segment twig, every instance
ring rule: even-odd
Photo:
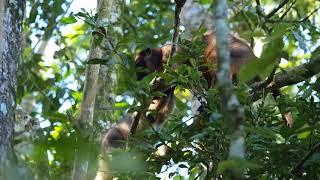
[[[274,76],[277,68],[277,65],[269,75],[267,79],[266,80],[253,85],[252,90],[254,91],[259,90],[265,88],[274,80]]]
[[[179,31],[180,21],[180,14],[181,10],[184,5],[186,1],[187,0],[175,0],[175,12],[174,27],[174,31],[172,39],[172,46],[170,55],[167,62],[169,65],[170,58],[174,55],[176,51],[176,47],[178,42]]]
[[[294,24],[303,22],[300,20],[284,20],[278,19],[280,20],[267,20],[268,23],[279,23],[292,24],[293,23]]]
[[[124,16],[121,16],[123,20],[127,23],[132,30],[133,30],[134,34],[138,34],[137,33],[136,27]]]
[[[320,9],[320,7],[319,7],[314,10],[309,14],[300,21],[303,22],[305,21],[312,15],[317,11]]]
[[[243,16],[245,20],[245,21],[248,26],[248,27],[251,32],[254,32],[254,29],[252,28],[252,24],[250,20],[246,14],[245,15],[244,11],[241,11],[242,18]]]
[[[320,56],[316,56],[318,57],[312,57],[309,62],[302,64],[294,68],[290,69],[285,72],[276,73],[275,76],[274,82],[277,87],[280,88],[286,86],[295,84],[306,80],[317,74],[319,74],[320,70]]]
[[[130,132],[129,134],[131,135],[135,134],[136,130],[138,126],[141,115],[141,112],[137,112],[137,113],[134,117],[134,119],[131,125]]]
[[[320,143],[319,143],[315,145],[306,155],[293,169],[293,170],[290,172],[296,176],[301,172],[303,168],[306,161],[316,152],[320,150]]]
[[[294,0],[286,11],[281,15],[280,19],[283,19],[287,14],[296,2],[296,0]]]
[[[259,17],[260,15],[262,18],[262,23],[261,23],[264,30],[265,28],[266,32],[270,32],[270,28],[269,30],[265,23],[268,19],[267,19],[265,14],[262,10],[261,5],[259,0],[256,0],[256,11]]]
[[[151,123],[148,121],[149,125],[152,130],[156,135],[158,138],[158,140],[163,144],[161,145],[165,145],[168,149],[173,150],[169,145],[168,147],[168,145],[165,141],[161,136],[157,130],[155,130]]]
[[[272,23],[300,23],[304,22],[311,16],[320,9],[320,7],[319,7],[315,9],[306,16],[303,18],[299,20],[282,20],[282,16],[279,18],[281,19],[273,20],[268,19],[267,22]],[[291,7],[292,9],[292,6]]]
[[[263,12],[261,8],[261,5],[259,0],[256,0],[256,10],[258,15],[264,17],[265,19],[265,14]]]
[[[269,23],[302,23],[306,21],[311,16],[320,9],[320,7],[319,7],[315,9],[306,16],[303,18],[299,20],[282,20],[281,16],[280,19],[274,20],[267,19],[266,21]]]
[[[176,129],[183,125],[187,122],[197,117],[200,117],[200,115],[195,115],[191,117],[185,121],[180,123],[170,130],[171,133],[175,132]]]
[[[278,5],[279,6],[274,9],[267,15],[266,16],[267,19],[271,18],[274,14],[278,12],[281,8],[289,2],[289,0],[284,0]]]

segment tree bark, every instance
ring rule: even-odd
[[[12,174],[15,171],[11,169],[14,165],[13,141],[14,123],[14,112],[16,104],[15,99],[18,65],[21,53],[21,45],[22,23],[24,15],[25,5],[25,0],[2,0],[0,3],[0,179],[5,179],[19,176]]]
[[[185,27],[185,31],[184,35],[185,35],[187,39],[191,39],[191,32],[194,31],[198,31],[201,26],[203,26],[209,30],[211,30],[214,26],[213,18],[213,14],[211,13],[203,7],[195,0],[186,0],[186,2],[183,8],[182,9],[180,17],[181,17],[181,25]]]
[[[229,158],[239,157],[243,159],[245,155],[244,133],[244,129],[242,124],[244,117],[244,110],[238,101],[237,97],[233,91],[232,81],[230,77],[230,64],[229,37],[229,29],[227,19],[227,15],[228,9],[227,0],[216,0],[216,7],[215,22],[217,47],[218,67],[217,79],[218,81],[218,86],[221,96],[221,106],[226,120],[232,134],[230,142],[229,153]]]
[[[81,103],[80,114],[78,121],[82,128],[81,130],[85,131],[87,127],[89,127],[93,124],[94,114],[95,100],[97,92],[98,85],[98,81],[100,66],[99,64],[88,64],[86,67],[86,77],[84,85],[83,95],[83,99]],[[98,38],[103,38],[102,40],[93,38],[89,55],[87,62],[92,59],[99,59],[103,58],[104,50],[100,47],[103,47],[105,43],[105,39],[107,28],[103,25],[106,25],[109,19],[110,14],[113,0],[98,0],[97,7],[98,20],[97,21],[97,31],[103,34]],[[88,179],[88,169],[90,158],[90,153],[88,147],[80,147],[84,145],[81,141],[82,137],[79,137],[78,148],[76,149],[76,153],[73,170],[72,177],[73,180],[83,180]]]
[[[87,124],[92,124],[93,122],[94,108],[95,100],[97,89],[97,85],[100,67],[100,65],[98,64],[88,64],[86,67],[86,76],[83,93],[83,99],[81,103],[81,106],[79,120],[82,123]],[[97,6],[98,12],[97,11],[98,17],[97,25],[101,24],[100,25],[107,23],[109,18],[113,1],[114,0],[98,0]],[[98,59],[102,58],[104,51],[101,47],[104,46],[105,42],[105,36],[103,40],[99,42],[99,40],[93,39],[90,50],[88,60],[94,59],[98,58]],[[99,27],[102,29],[103,33],[107,33],[107,28],[105,27]]]

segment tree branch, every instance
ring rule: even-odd
[[[140,120],[141,114],[141,112],[137,112],[137,113],[134,117],[133,122],[132,122],[129,135],[131,135],[135,134],[137,128]]]
[[[278,5],[279,6],[274,9],[267,15],[266,16],[267,19],[271,18],[274,14],[278,12],[281,8],[289,2],[289,0],[284,0]]]
[[[316,152],[320,150],[320,143],[319,143],[315,145],[305,156],[293,169],[293,170],[290,172],[296,176],[301,172],[306,161]]]
[[[174,27],[174,31],[172,39],[172,47],[169,59],[168,60],[168,65],[169,63],[170,58],[174,55],[176,51],[176,47],[178,42],[179,33],[180,21],[180,16],[181,10],[184,5],[186,1],[187,0],[175,0],[175,12]]]
[[[271,23],[302,23],[309,19],[310,17],[311,16],[320,9],[320,7],[319,7],[315,9],[306,16],[303,18],[299,20],[282,20],[281,16],[280,19],[274,20],[267,19],[266,22]]]
[[[303,22],[305,21],[312,15],[320,9],[320,7],[319,7],[315,9],[309,14],[300,21]]]
[[[271,73],[269,75],[265,81],[259,82],[255,84],[252,86],[252,90],[255,92],[256,90],[260,90],[267,87],[270,83],[272,83],[273,80],[274,82],[274,78],[277,67],[275,67]]]
[[[259,99],[263,89],[270,90],[278,89],[287,86],[296,84],[301,82],[307,80],[315,75],[319,74],[320,70],[320,56],[316,56],[318,57],[313,58],[308,62],[298,66],[290,69],[286,71],[276,73],[276,74],[271,73],[267,80],[260,83],[253,84],[251,87],[253,92],[252,99],[254,101],[258,99]],[[273,80],[270,82],[271,78]]]
[[[280,19],[283,19],[291,9],[296,2],[296,0],[294,0],[286,11],[281,15]]]
[[[304,81],[319,73],[320,71],[320,56],[313,58],[308,62],[284,72],[277,73],[275,74],[274,85],[279,88],[290,85],[296,84],[300,82]]]
[[[262,12],[261,4],[259,0],[256,0],[256,11],[258,15],[264,17],[265,19],[265,15],[263,11]]]

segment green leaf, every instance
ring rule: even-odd
[[[247,169],[257,169],[261,167],[258,164],[254,163],[238,158],[233,158],[235,159],[224,160],[226,161],[221,161],[218,165],[217,172],[220,174],[230,173],[230,171],[234,173],[233,175],[235,175],[242,176],[244,171]]]
[[[116,102],[114,105],[115,108],[124,108],[128,107],[128,103],[124,102]]]
[[[240,83],[244,83],[258,76],[263,79],[267,77],[272,71],[277,64],[282,54],[282,49],[284,45],[283,41],[283,37],[287,30],[286,26],[277,26],[269,38],[268,37],[269,41],[264,45],[264,49],[259,59],[254,59],[245,65],[241,67],[239,75],[239,79]]]
[[[70,15],[70,16],[62,18],[60,21],[62,24],[71,24],[77,22],[77,19],[72,15]]]
[[[312,87],[307,87],[307,89],[303,91],[303,95],[302,93],[301,98],[306,99],[311,96],[313,91]]]
[[[199,133],[194,135],[191,137],[189,138],[192,140],[202,139],[208,134],[205,132],[201,133]]]
[[[312,53],[312,58],[317,58],[315,57],[319,56],[320,52],[320,46],[316,48]]]
[[[202,4],[208,4],[212,3],[212,0],[199,0],[199,3]]]
[[[271,72],[277,63],[276,64],[276,59],[272,58],[264,57],[265,58],[255,59],[253,60],[248,63],[244,66],[241,67],[239,75],[239,81],[240,83],[244,83],[249,81],[253,79],[255,77],[259,75],[263,78],[264,77],[266,77],[268,73],[272,73]]]
[[[60,113],[56,112],[44,112],[43,111],[42,116],[51,120],[52,121],[66,121],[68,120],[68,116],[65,114]]]
[[[311,131],[305,131],[305,132],[298,134],[297,138],[298,137],[300,139],[304,139],[309,137],[311,133]]]
[[[110,169],[117,172],[121,172],[125,173],[129,171],[134,172],[139,172],[145,170],[145,163],[142,158],[141,154],[134,152],[125,152],[121,150],[116,150],[118,151],[113,150],[112,153],[112,157],[105,157],[108,158],[110,166]]]
[[[154,97],[159,97],[166,96],[166,94],[159,91],[155,91],[154,93],[153,91],[150,95]]]
[[[263,127],[255,127],[251,128],[247,127],[247,130],[254,133],[259,134],[259,135],[264,137],[266,138],[275,139],[279,136],[277,136],[277,132],[276,132],[269,128]]]
[[[86,9],[81,8],[82,11],[79,12],[74,15],[76,16],[86,18],[91,18],[90,14],[89,13],[84,10]]]
[[[184,180],[184,177],[180,176],[177,176],[173,177],[173,180]]]
[[[307,167],[314,165],[319,164],[320,160],[320,153],[315,153],[309,158],[311,159],[307,160],[304,166]]]
[[[285,143],[285,139],[282,135],[277,133],[276,136],[276,142],[277,144],[281,144]]]
[[[95,59],[91,59],[87,62],[85,63],[88,64],[105,64],[103,65],[107,64],[108,61],[106,59],[94,58]]]

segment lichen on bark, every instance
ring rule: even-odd
[[[15,99],[16,99],[15,95],[16,89],[18,65],[21,53],[21,44],[22,24],[26,0],[6,0],[0,2],[0,75],[0,179],[7,179],[19,177],[19,173],[13,173],[15,168],[15,163],[13,157],[14,157],[12,144],[13,142],[14,120],[14,112],[16,104]],[[11,171],[8,171],[9,167]]]

